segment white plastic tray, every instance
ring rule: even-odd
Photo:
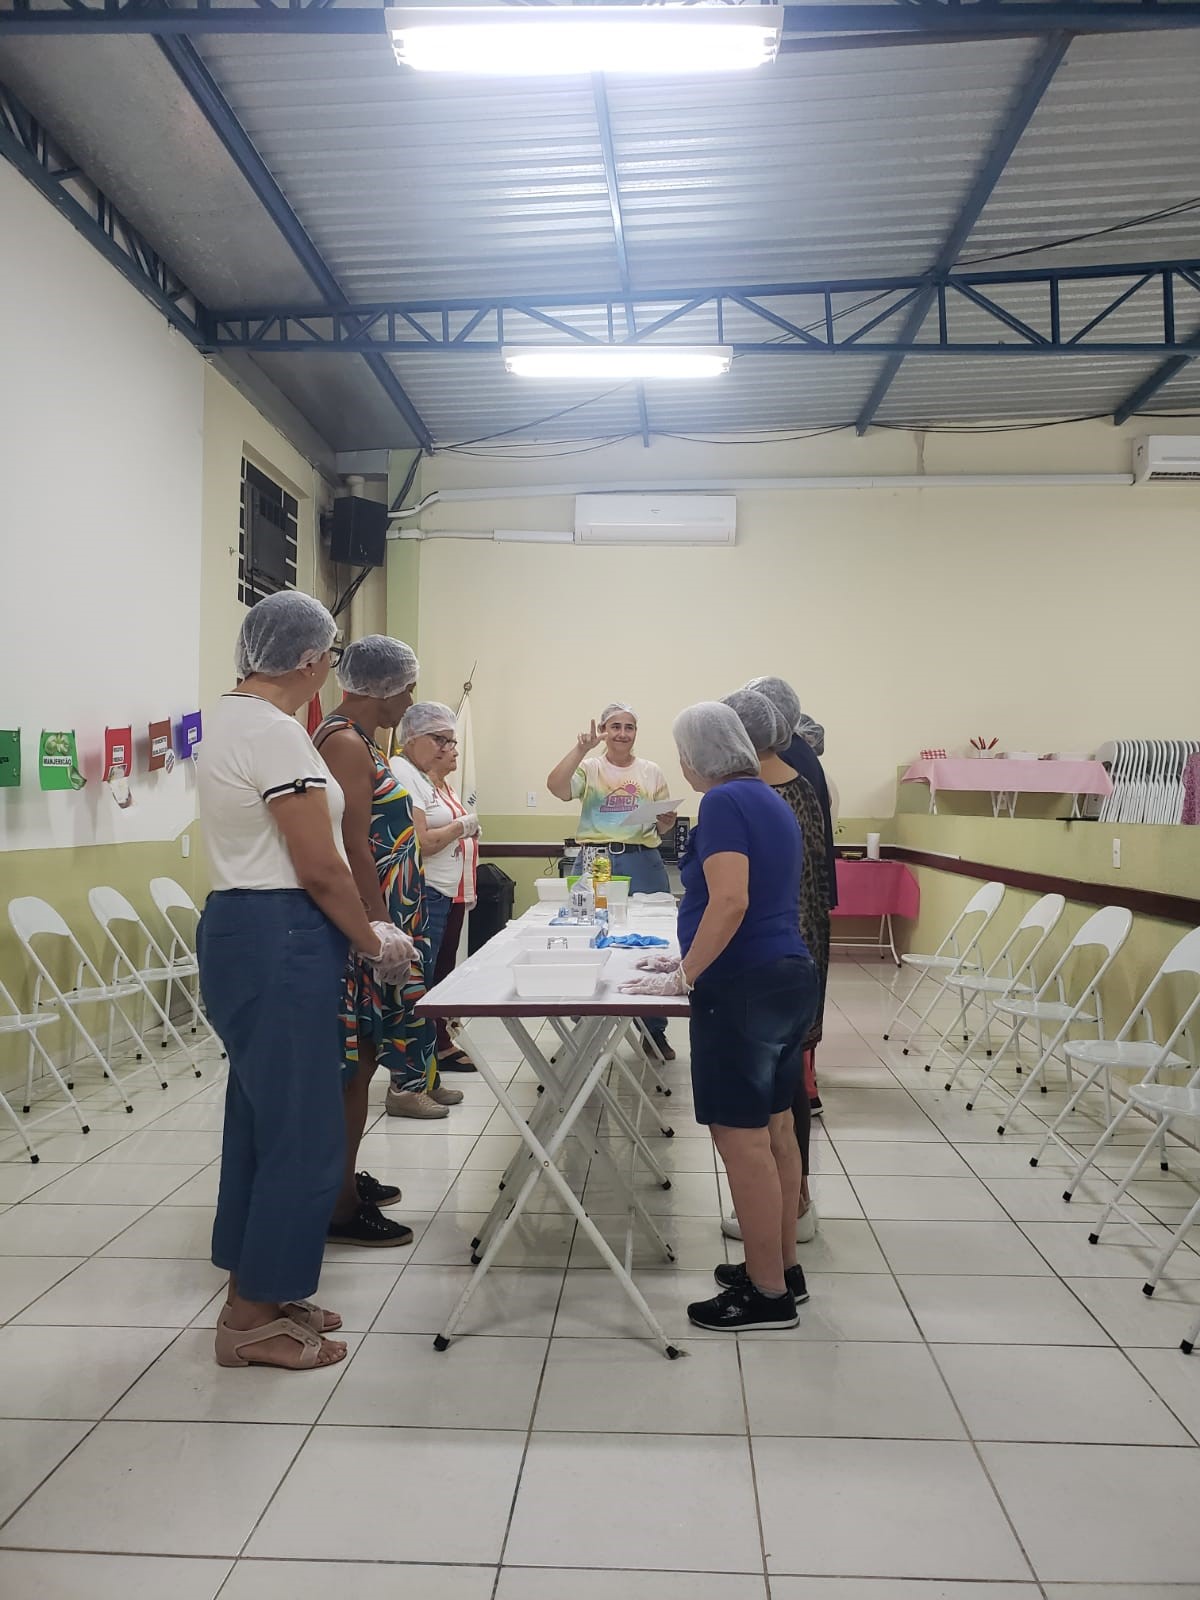
[[[569,950],[524,950],[515,956],[510,968],[517,993],[521,998],[566,999],[594,997],[610,952],[583,949]]]

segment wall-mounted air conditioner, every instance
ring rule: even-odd
[[[1200,436],[1150,436],[1135,440],[1133,468],[1135,482],[1164,481],[1189,481],[1200,480]]]
[[[575,541],[580,544],[709,545],[733,545],[736,539],[736,498],[730,495],[648,493],[640,494],[588,494],[575,497]]]

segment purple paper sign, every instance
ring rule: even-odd
[[[177,755],[182,759],[188,759],[192,757],[203,736],[201,711],[196,711],[182,715],[176,729]]]

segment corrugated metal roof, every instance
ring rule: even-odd
[[[1019,40],[785,56],[767,73],[706,80],[610,79],[608,91],[633,284],[643,290],[923,272],[932,262],[1041,44]],[[351,301],[620,291],[617,257],[590,81],[581,79],[489,84],[402,72],[384,39],[204,36],[197,47],[322,255]],[[1200,193],[1200,34],[1076,38],[961,257],[1001,256],[1023,267],[1200,254],[1200,212],[1048,250],[1049,241],[1113,225]],[[0,73],[210,305],[312,304],[314,287],[150,39],[11,40],[0,49]],[[890,423],[1067,416],[1110,409],[1159,365],[1156,356],[1106,357],[910,357],[879,412]],[[634,386],[607,393],[509,379],[494,351],[446,354],[423,348],[390,360],[438,442],[500,434],[556,440],[637,433]],[[740,357],[728,379],[696,387],[648,386],[650,426],[670,432],[783,431],[847,423],[857,415],[881,364],[875,355]],[[261,368],[336,447],[406,444],[410,436],[365,363],[351,356],[257,355]],[[1157,330],[1156,284],[1150,282],[1095,329],[1092,340],[1127,341]],[[1064,285],[1063,329],[1076,333],[1106,305],[1108,286]],[[1037,290],[1012,287],[988,291],[1010,314],[1045,334],[1049,312]],[[998,327],[981,309],[952,296],[954,332],[991,343]],[[867,294],[836,299],[838,330],[859,328],[889,303]],[[1151,403],[1158,407],[1200,405],[1200,375],[1189,367]],[[709,309],[673,323],[660,337],[686,343],[717,337]],[[771,340],[774,330],[727,307],[726,340]],[[1200,295],[1179,289],[1176,322],[1182,334],[1200,327]],[[820,330],[822,306],[763,302]],[[551,341],[551,330],[512,319],[506,337]],[[593,309],[570,319],[603,338],[604,313]],[[670,307],[638,307],[640,327]]]
[[[1200,35],[1186,32],[1076,38],[1071,45],[960,258],[965,262],[1121,224],[1200,194],[1200,91]],[[1200,250],[1200,211],[1027,255],[1020,266],[1193,256]]]

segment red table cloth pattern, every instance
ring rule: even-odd
[[[851,917],[878,918],[888,916],[914,918],[918,915],[920,903],[919,885],[910,870],[902,861],[837,860],[837,880],[839,903],[832,913],[836,918]]]

